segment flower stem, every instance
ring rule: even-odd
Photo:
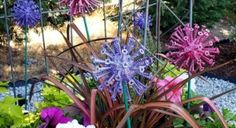
[[[191,80],[188,81],[187,95],[187,99],[191,98]],[[187,103],[187,109],[191,108],[190,107],[190,103]]]
[[[87,23],[85,16],[82,16],[83,18],[85,28],[86,32],[87,40],[90,41],[90,36],[88,28]]]
[[[25,37],[24,41],[25,40],[24,55],[24,74],[25,88],[25,110],[27,110],[27,92],[28,80],[27,82],[28,76],[27,68],[28,58],[28,51],[27,47],[28,39],[27,32],[28,34],[28,27],[25,27],[24,31]]]
[[[127,95],[127,90],[128,92],[126,84],[124,81],[122,85],[123,91],[123,98],[126,112],[130,111],[129,110],[128,102]],[[130,117],[128,117],[127,124],[128,128],[131,128],[131,121]]]
[[[122,26],[123,12],[122,14],[123,10],[123,0],[119,0],[119,14],[118,27],[118,31],[117,36],[121,38],[123,37],[121,37],[122,35]]]

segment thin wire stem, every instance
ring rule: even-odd
[[[11,77],[11,81],[13,84],[13,94],[16,99],[16,94],[15,83],[15,79],[13,67],[13,64],[12,51],[10,44],[10,39],[9,34],[10,36],[9,29],[7,14],[7,2],[8,1],[4,0],[4,8],[5,22],[5,27],[7,35],[7,43],[9,52],[8,53],[9,58],[10,62]]]
[[[123,37],[121,37],[122,35],[121,36],[122,31],[121,33],[122,28],[121,30],[122,25],[121,27],[122,24],[123,14],[122,15],[123,9],[123,0],[119,0],[119,16],[118,27],[118,31],[117,36],[121,38]]]
[[[87,25],[87,21],[85,16],[82,16],[83,18],[85,28],[86,32],[87,40],[90,41],[90,37],[89,30]]]
[[[192,17],[193,12],[192,14],[193,10],[193,1],[191,0],[189,1],[190,5],[189,12],[190,10],[189,17],[189,22],[191,29],[192,27],[192,21],[193,15]],[[189,80],[188,83],[188,88],[187,95],[187,99],[191,98],[191,80]],[[190,107],[190,103],[187,104],[187,109],[191,108]],[[189,72],[189,78],[191,76]]]
[[[181,19],[167,6],[162,0],[160,0],[161,2],[168,11],[169,9],[170,14],[171,12],[173,16],[183,25],[185,25]]]
[[[159,0],[155,1],[157,2],[156,9],[156,39],[157,37],[156,43],[157,53],[160,53],[161,52],[161,48],[160,35],[160,29],[161,15],[161,1]],[[159,63],[157,60],[157,71],[159,68]]]
[[[127,92],[128,91],[127,86],[125,82],[122,83],[123,93],[123,98],[125,107],[125,111],[128,112],[129,110],[129,108],[127,96],[128,95]],[[127,124],[128,128],[131,128],[131,119],[132,118],[128,117]]]
[[[134,0],[133,3],[133,4],[132,17],[135,17],[135,13],[136,5],[135,7],[136,1],[137,0]],[[135,29],[133,27],[133,35],[135,33]],[[134,23],[133,21],[133,25],[134,27]],[[132,19],[132,20],[133,20],[134,19]]]
[[[28,49],[27,48],[28,38],[27,33],[28,35],[28,27],[25,27],[24,29],[25,39],[24,54],[24,74],[25,88],[25,110],[27,110],[27,94],[28,80],[27,81],[28,77],[28,70],[27,72],[28,68],[27,70],[28,66]]]
[[[149,12],[149,6],[148,8],[149,4],[149,0],[146,0],[145,13],[145,21],[144,34],[144,40],[143,44],[145,48],[147,45],[147,32],[148,26],[148,22],[149,18],[148,20]]]
[[[105,4],[105,0],[103,0],[103,9],[104,23],[104,29],[105,41],[107,41],[107,34],[106,21],[106,11]]]
[[[46,47],[45,42],[44,32],[43,25],[44,27],[43,22],[42,7],[42,2],[43,1],[39,0],[40,12],[41,17],[40,20],[40,24],[42,35],[43,46],[44,54],[44,58],[45,64],[46,74],[50,73],[49,72],[49,69],[47,55]]]
[[[190,0],[190,6],[189,4],[190,8],[190,12],[189,10],[190,13],[189,14],[189,19],[190,27],[192,27],[193,23],[193,0]]]

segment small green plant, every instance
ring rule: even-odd
[[[0,93],[8,92],[7,91],[7,87],[9,82],[7,81],[0,81]]]
[[[72,102],[66,93],[60,90],[55,87],[50,86],[46,85],[45,85],[43,89],[41,94],[44,98],[44,100],[42,102],[36,103],[37,108],[40,110],[43,108],[48,107],[54,106],[59,107],[63,107],[69,105],[73,104],[72,103]]]
[[[0,107],[0,127],[4,128],[12,126],[13,127],[17,127],[21,126],[21,125],[24,120],[22,111],[21,107],[15,105],[15,102],[18,100],[12,97],[7,96],[7,97],[4,98],[0,103],[1,104]]]
[[[203,128],[222,128],[222,126],[216,114],[214,113],[210,114],[207,118],[203,119],[199,114],[192,114],[192,115],[202,127]],[[231,112],[230,110],[226,109],[222,109],[222,113],[224,118],[227,122],[229,126],[229,128],[236,128],[236,114]],[[174,127],[177,128],[182,128],[184,125],[184,120],[180,119],[176,119],[174,122]]]
[[[212,113],[209,118],[213,119],[211,120],[204,120],[198,119],[199,124],[205,128],[221,128],[222,126],[219,121],[219,120],[216,115],[215,113]],[[222,109],[222,113],[224,118],[227,122],[229,126],[229,128],[236,128],[236,114],[232,113],[230,110],[226,109]]]

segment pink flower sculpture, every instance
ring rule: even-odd
[[[167,57],[172,61],[170,62],[178,66],[178,68],[183,68],[187,70],[191,73],[195,73],[199,71],[203,71],[206,66],[208,65],[213,66],[214,64],[214,59],[217,54],[219,54],[219,49],[213,47],[214,43],[219,41],[220,40],[216,37],[212,37],[209,32],[209,30],[207,30],[205,26],[202,26],[200,31],[200,28],[196,23],[192,29],[189,24],[188,24],[183,27],[180,26],[176,28],[174,33],[171,35],[170,39],[170,43],[171,44],[167,45],[167,49],[171,51],[167,53]]]
[[[178,84],[183,80],[179,78],[173,78],[169,76],[168,75],[165,79],[161,80],[157,80],[156,85],[158,89],[158,92],[159,94],[165,92],[163,91],[167,91],[169,88],[173,88],[172,87],[177,85]],[[165,100],[181,105],[181,104],[182,88],[178,88],[176,89],[175,89],[166,94],[167,95],[162,97],[164,98],[160,98],[164,101],[167,101]]]
[[[96,9],[99,5],[99,1],[97,0],[60,0],[60,3],[63,4],[67,5],[69,8],[71,16],[72,15],[78,15],[76,14],[82,15],[88,13],[90,13]]]

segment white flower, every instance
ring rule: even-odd
[[[58,128],[95,128],[95,126],[93,125],[89,125],[86,127],[80,124],[79,124],[77,120],[72,120],[71,122],[63,123],[65,124],[60,123],[55,127]]]

